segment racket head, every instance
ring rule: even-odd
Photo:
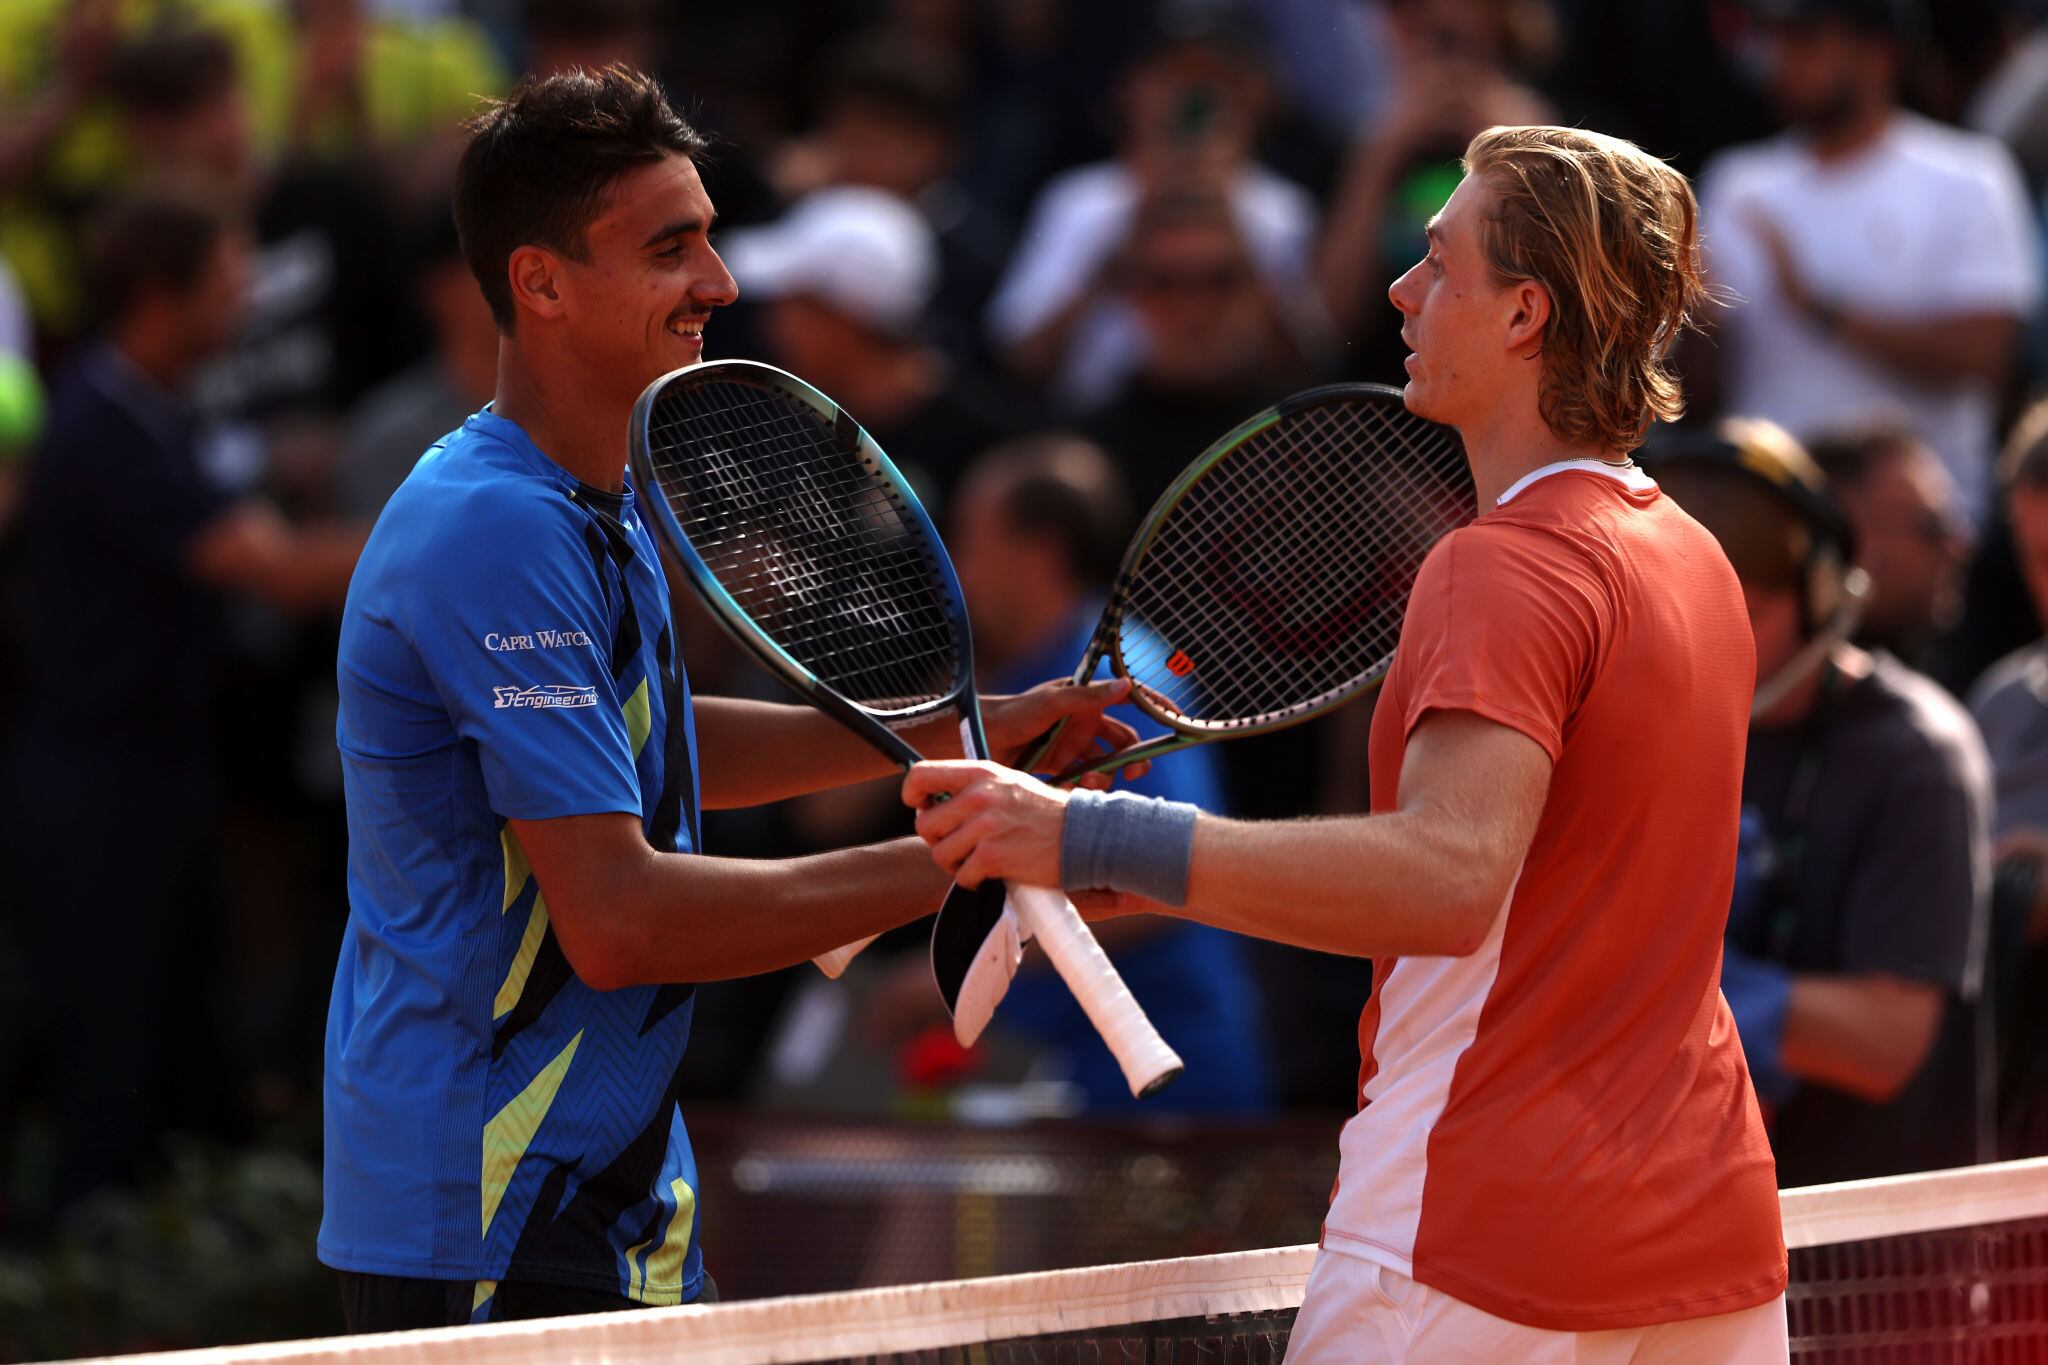
[[[959,581],[932,522],[899,470],[864,429],[832,400],[794,375],[756,361],[717,360],[673,371],[650,384],[635,404],[629,432],[630,463],[652,527],[716,619],[742,648],[806,698],[838,711],[832,700],[883,727],[913,721],[953,707],[972,715],[972,640]]]
[[[785,371],[749,360],[716,360],[674,371],[651,383],[636,402],[629,429],[629,460],[651,527],[715,618],[741,648],[805,698],[906,767],[921,756],[890,727],[948,710],[959,716],[964,752],[981,757],[988,750],[972,678],[972,640],[959,579],[929,517],[895,465],[857,422],[820,391]],[[949,1010],[967,993],[999,997],[1016,962],[999,951],[1004,911],[1002,887],[996,883],[973,893],[955,885],[941,909],[934,932],[932,961]]]
[[[1476,497],[1461,442],[1453,430],[1408,412],[1398,388],[1347,382],[1303,390],[1239,425],[1204,452],[1155,503],[1122,561],[1097,640],[1116,674],[1133,680],[1132,702],[1153,719],[1189,737],[1212,739],[1298,724],[1341,705],[1386,676],[1417,572],[1434,543],[1475,516]]]

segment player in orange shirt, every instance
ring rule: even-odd
[[[1370,816],[1251,824],[1128,795],[1067,794],[990,764],[922,764],[904,784],[910,804],[953,793],[917,818],[938,863],[971,885],[986,877],[1116,892],[1096,914],[1151,910],[1325,951],[1373,957],[1375,986],[1361,1021],[1360,1110],[1343,1131],[1340,1179],[1288,1357],[1296,1365],[1413,1361],[1784,1361],[1786,1265],[1771,1157],[1730,1013],[1716,985],[1732,875],[1754,655],[1741,590],[1719,546],[1628,459],[1651,422],[1681,409],[1667,352],[1701,294],[1694,199],[1683,177],[1624,141],[1563,128],[1492,128],[1471,143],[1465,179],[1430,228],[1429,256],[1391,287],[1409,347],[1407,406],[1462,433],[1483,515],[1439,544],[1422,568],[1369,737]]]

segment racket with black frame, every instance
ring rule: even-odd
[[[1204,743],[1267,733],[1322,715],[1380,684],[1389,668],[1415,578],[1435,542],[1474,516],[1476,493],[1456,431],[1408,412],[1399,390],[1376,384],[1344,383],[1303,390],[1239,425],[1202,453],[1154,504],[1126,551],[1094,635],[1072,678],[1077,685],[1093,678],[1102,662],[1133,683],[1129,700],[1167,732],[1122,751],[1095,755],[1053,778],[1057,784]],[[1058,738],[1055,730],[1021,766],[1037,770]]]
[[[888,458],[854,419],[816,389],[780,369],[750,361],[718,360],[672,372],[647,387],[634,407],[629,454],[654,529],[710,612],[748,654],[795,692],[906,769],[923,758],[898,731],[950,713],[969,757],[988,755],[976,690],[967,611],[949,558],[922,506]],[[1063,893],[991,882],[971,891],[956,885],[942,907],[933,940],[933,970],[963,1043],[978,1036],[1017,967],[1023,938],[1036,938],[1116,1056],[1135,1094],[1150,1093],[1180,1074],[1181,1060],[1165,1045]]]
[[[1390,667],[1414,581],[1428,552],[1443,535],[1473,519],[1476,494],[1458,433],[1409,411],[1398,388],[1345,382],[1299,392],[1239,425],[1204,452],[1155,503],[1127,550],[1094,635],[1073,676],[1076,683],[1089,681],[1106,658],[1114,675],[1132,680],[1131,702],[1168,732],[1127,749],[1078,762],[1055,779],[1058,783],[1205,743],[1271,732],[1313,719],[1379,685]],[[1056,730],[1024,764],[1035,768],[1052,748]]]

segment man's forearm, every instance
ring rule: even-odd
[[[703,982],[748,976],[801,963],[825,951],[910,922],[937,909],[949,885],[919,840],[905,839],[800,858],[757,860],[658,853],[650,849],[636,867],[618,869],[574,916],[556,918],[565,953],[585,981],[602,989],[667,982]]]
[[[1820,314],[1838,340],[1907,379],[1933,383],[1949,383],[1968,380],[2001,383],[2010,369],[2018,328],[2017,320],[2007,315],[1974,315],[1928,321],[1901,322],[1860,314],[1832,313],[1822,307]]]
[[[717,697],[695,697],[703,806],[709,810],[762,805],[900,772],[882,753],[836,720],[809,706]],[[921,755],[937,758],[959,757],[961,740],[950,712],[900,734]]]
[[[1506,895],[1482,870],[1494,860],[1470,845],[1481,835],[1424,813],[1400,812],[1377,816],[1251,823],[1204,817],[1197,824],[1186,906],[1170,913],[1240,933],[1317,950],[1360,957],[1464,955],[1477,949],[1500,910]]]
[[[1793,980],[1780,1051],[1784,1069],[1804,1079],[1819,1082],[1875,1103],[1889,1102],[1911,1080],[1926,1060],[1939,1025],[1943,995],[1940,987],[1881,974],[1846,976],[1801,974]]]

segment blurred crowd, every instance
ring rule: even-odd
[[[703,170],[741,300],[709,325],[706,354],[776,362],[837,398],[913,476],[941,520],[969,595],[985,691],[1070,673],[1135,519],[1202,448],[1282,394],[1328,380],[1399,381],[1403,351],[1385,287],[1418,256],[1472,134],[1495,123],[1574,122],[1634,139],[1695,177],[1715,310],[1678,348],[1693,411],[1644,455],[1726,546],[1750,594],[1761,682],[1726,980],[1790,1184],[2048,1151],[2048,644],[2048,303],[2041,286],[2048,165],[2048,14],[2037,0],[978,0],[767,0],[713,7],[635,0],[0,0],[0,1097],[0,1242],[32,1243],[71,1199],[150,1175],[167,1135],[316,1142],[320,1029],[345,907],[333,668],[336,613],[365,530],[422,451],[492,396],[496,329],[458,248],[446,198],[463,118],[522,75],[619,62],[655,72],[715,144]],[[913,931],[832,985],[807,968],[701,991],[688,1082],[698,1102],[972,1116],[1345,1113],[1356,1104],[1354,1029],[1369,965],[1124,919],[1103,940],[1189,1069],[1179,1086],[1137,1111],[1092,1030],[1049,977],[1022,977],[983,1048],[953,1048]],[[1168,758],[1144,788],[1248,817],[1363,809],[1367,703],[1278,736]],[[705,820],[712,852],[782,856],[904,830],[887,783]],[[697,691],[777,694],[694,614],[684,653]]]

